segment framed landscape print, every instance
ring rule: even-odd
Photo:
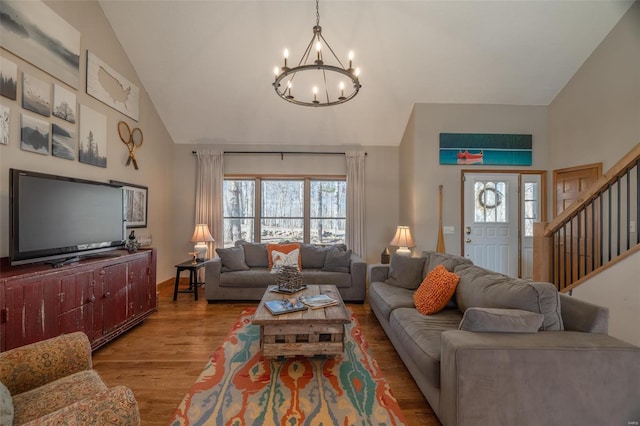
[[[52,114],[55,116],[71,123],[75,123],[77,114],[76,109],[76,94],[59,85],[54,84],[53,107]]]
[[[54,123],[52,126],[52,154],[53,156],[70,160],[75,160],[76,144],[76,136],[75,132],[60,126]]]
[[[0,144],[7,145],[9,141],[10,112],[10,108],[4,105],[0,104]]]
[[[80,105],[80,124],[79,145],[78,158],[80,162],[106,168],[107,166],[107,119],[105,115],[99,113],[85,105]]]
[[[110,183],[122,186],[125,191],[126,207],[126,228],[142,228],[147,226],[148,189],[148,187],[111,180]]]
[[[80,75],[80,33],[41,1],[15,1],[1,0],[0,5],[0,12],[3,16],[0,20],[0,39],[3,47],[37,67],[75,88],[79,87]]]
[[[21,142],[20,149],[46,155],[49,154],[49,122],[31,116],[26,114],[21,114]]]
[[[86,92],[90,95],[116,110],[136,121],[139,119],[139,88],[128,80],[115,70],[92,53],[87,50],[87,83]]]
[[[31,75],[23,71],[23,82],[22,91],[23,95],[22,100],[22,104],[23,108],[37,113],[46,117],[51,116],[51,87],[49,83]]]
[[[3,57],[0,57],[0,95],[1,95],[13,100],[16,100],[17,96],[17,65],[11,61]]]

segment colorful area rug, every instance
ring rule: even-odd
[[[170,425],[326,425],[402,425],[406,423],[397,402],[370,352],[356,318],[352,315],[352,323],[346,326],[345,351],[337,357],[303,357],[271,359],[263,359],[259,345],[259,327],[251,324],[251,317],[256,309],[246,309],[242,314],[226,338],[221,347],[217,349],[193,387],[181,402],[171,421]]]

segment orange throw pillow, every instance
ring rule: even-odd
[[[296,249],[300,249],[300,243],[276,244],[267,243],[267,248],[268,254],[269,270],[271,270],[274,264],[273,259],[272,253],[274,250],[281,253],[287,254]],[[301,256],[298,256],[298,269],[301,270]]]
[[[414,302],[418,311],[425,315],[435,314],[443,309],[454,294],[460,277],[454,273],[450,272],[442,265],[438,265],[431,271],[427,275],[413,296]]]

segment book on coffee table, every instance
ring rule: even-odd
[[[325,294],[321,294],[317,295],[305,296],[304,295],[299,298],[300,302],[301,302],[312,309],[317,309],[336,305],[339,303],[338,300],[334,299],[329,296]]]
[[[264,302],[265,307],[274,315],[279,315],[293,312],[306,310],[308,307],[304,304],[297,300],[295,304],[288,299],[283,299],[281,300],[273,300]]]

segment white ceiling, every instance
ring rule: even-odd
[[[414,103],[450,103],[548,105],[628,9],[630,1],[606,0],[403,1],[327,0],[320,1],[320,23],[326,40],[344,63],[351,48],[357,54],[353,63],[361,68],[361,91],[351,102],[326,108],[299,107],[277,98],[272,86],[274,65],[281,66],[283,48],[291,50],[290,62],[297,62],[310,40],[315,22],[315,1],[276,1],[100,0],[101,7],[175,143],[322,145],[399,145]]]

